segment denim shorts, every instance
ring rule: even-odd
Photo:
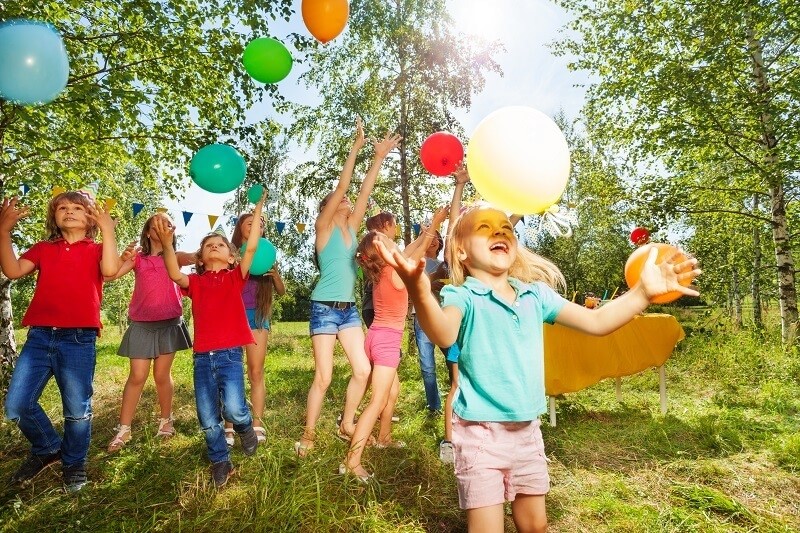
[[[319,334],[329,334],[336,335],[339,331],[350,328],[361,327],[362,323],[356,306],[352,305],[346,309],[338,309],[313,300],[311,302],[311,311],[309,325],[310,335],[313,336]]]
[[[263,329],[270,330],[270,323],[269,319],[265,318],[262,320],[262,324],[260,326],[256,321],[256,309],[246,309],[246,315],[248,320],[249,326],[251,330]]]

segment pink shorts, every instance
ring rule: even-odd
[[[372,325],[368,331],[365,340],[365,348],[366,354],[373,365],[390,367],[395,368],[399,366],[402,337],[402,330],[386,327],[376,326]]]
[[[513,501],[517,494],[528,495],[545,495],[549,490],[549,478],[539,420],[527,422],[475,422],[464,420],[453,414],[452,442],[453,446],[460,507],[465,510],[501,504],[505,501]]]

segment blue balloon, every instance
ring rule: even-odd
[[[69,61],[63,41],[59,33],[50,25],[42,22],[25,20],[12,20],[0,25],[0,97],[19,104],[28,105],[37,105],[49,102],[56,98],[66,86],[69,75]]]
[[[259,239],[258,246],[254,255],[250,270],[250,275],[262,275],[269,271],[274,265],[276,258],[276,247],[267,239],[263,237]],[[241,246],[240,254],[244,255],[246,248],[246,243]]]
[[[223,144],[210,144],[198,150],[192,158],[190,165],[190,176],[198,186],[207,191],[215,193],[226,193],[234,190],[244,181],[246,174],[246,163],[240,153],[233,147]]]

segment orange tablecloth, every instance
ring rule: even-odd
[[[601,337],[591,336],[563,326],[544,324],[545,373],[545,386],[548,397],[578,391],[606,378],[619,377],[635,374],[648,368],[661,366],[668,359],[677,343],[684,338],[684,331],[675,318],[668,314],[648,314],[635,317],[632,321],[611,334]]]

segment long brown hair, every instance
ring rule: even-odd
[[[271,276],[263,275],[252,275],[251,273],[250,278],[257,282],[255,318],[260,330],[265,319],[270,320],[272,313],[272,307],[274,296],[273,292],[274,284]],[[243,224],[249,219],[253,217],[253,213],[246,213],[239,216],[235,225],[232,237],[232,244],[237,250],[240,249],[245,240],[243,235],[242,228]]]
[[[356,259],[367,277],[372,283],[376,283],[380,278],[381,271],[386,264],[384,260],[379,255],[375,247],[375,240],[380,238],[379,231],[374,229],[367,232],[362,238],[357,247],[356,254]]]
[[[61,229],[56,225],[55,214],[57,207],[62,203],[68,202],[82,205],[88,211],[94,202],[84,193],[76,191],[67,191],[57,195],[49,202],[47,212],[45,224],[45,230],[47,235],[46,240],[53,240],[62,237]],[[92,219],[87,217],[87,222],[86,237],[94,239],[97,233],[97,227],[96,222]]]

